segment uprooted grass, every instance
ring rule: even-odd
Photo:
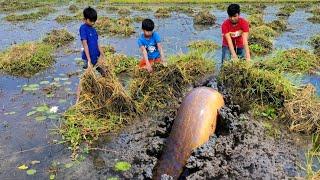
[[[210,40],[196,40],[198,41],[193,41],[188,44],[188,47],[194,50],[203,51],[213,51],[215,50],[219,47],[214,41]]]
[[[211,25],[215,24],[216,18],[216,17],[207,10],[203,10],[201,11],[195,15],[193,20],[195,25]]]
[[[320,56],[320,34],[318,34],[312,37],[311,38],[309,42],[309,43],[314,49],[314,54],[317,54],[315,55]]]
[[[157,9],[154,15],[156,16],[154,17],[161,18],[167,18],[171,16],[171,12],[169,8],[163,7],[159,7],[161,8]]]
[[[317,70],[319,70],[320,66],[320,63],[316,55],[315,55],[307,50],[296,48],[292,49],[277,52],[274,57],[267,59],[262,62],[262,67],[269,70],[275,70],[280,72],[301,73],[311,73]]]
[[[74,155],[78,154],[80,145],[85,141],[89,146],[100,137],[108,133],[116,131],[137,117],[151,113],[159,112],[159,110],[171,107],[177,104],[178,99],[182,97],[188,86],[204,75],[212,72],[214,68],[212,60],[207,60],[195,54],[183,55],[174,57],[166,68],[161,64],[155,64],[153,74],[143,70],[139,70],[136,66],[129,67],[125,70],[133,69],[132,78],[127,91],[122,85],[116,75],[117,67],[122,66],[116,63],[124,59],[122,55],[118,57],[119,60],[110,60],[119,55],[116,54],[107,54],[107,60],[106,65],[108,69],[106,78],[98,76],[92,71],[87,72],[81,77],[80,84],[81,89],[79,102],[67,111],[65,115],[65,120],[61,126],[60,131],[65,141],[70,143]]]
[[[49,33],[47,35],[43,40],[43,42],[54,46],[57,47],[59,47],[67,44],[74,40],[75,38],[72,34],[65,29],[62,29],[58,30],[53,30]]]
[[[249,21],[251,29],[253,27],[255,27],[260,26],[264,24],[263,17],[263,15],[261,14],[253,14],[248,17],[248,21]]]
[[[106,35],[125,36],[129,36],[136,32],[132,24],[133,22],[134,21],[130,18],[126,17],[121,17],[117,19],[115,19],[107,17],[101,17],[103,18],[99,18],[95,25],[96,28],[98,32],[102,35]]]
[[[266,24],[266,25],[270,27],[277,32],[284,32],[287,28],[287,24],[288,24],[287,20],[283,18],[278,18],[280,19],[277,19],[271,22]]]
[[[25,10],[34,8],[41,7],[48,5],[48,3],[47,2],[35,1],[25,1],[15,0],[12,0],[8,1],[1,1],[0,4],[0,11],[5,11],[5,12],[21,10]]]
[[[49,67],[54,63],[54,59],[52,54],[54,48],[50,45],[42,43],[32,42],[13,46],[4,52],[0,53],[0,69],[8,74],[16,76],[29,77]]]
[[[287,17],[289,16],[294,12],[295,12],[296,9],[294,5],[292,4],[288,4],[280,8],[278,14],[277,12],[277,16],[283,16]]]
[[[12,22],[26,21],[31,20],[38,20],[46,16],[55,11],[56,10],[50,7],[46,7],[41,9],[36,12],[34,12],[26,14],[22,14],[16,15],[18,14],[12,14],[5,17],[6,20]]]
[[[262,30],[266,32],[261,32],[259,28],[258,30],[253,30],[249,35],[249,47],[251,51],[252,54],[255,55],[259,56],[261,55],[265,55],[271,52],[273,48],[272,38],[267,36],[267,34],[271,34],[272,34],[272,31],[265,31],[268,29],[261,29]],[[266,34],[262,34],[265,33],[267,33]]]
[[[302,86],[299,87],[290,82],[281,72],[265,70],[244,62],[239,61],[237,62],[229,62],[224,65],[218,77],[218,82],[224,86],[232,101],[241,106],[243,111],[247,111],[250,109],[254,109],[258,106],[267,106],[275,111],[280,118],[277,118],[288,125],[290,130],[297,132],[312,133],[319,133],[320,127],[319,123],[320,119],[320,102],[315,93],[315,89],[312,85]]]

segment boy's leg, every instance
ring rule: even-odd
[[[232,59],[231,58],[231,53],[229,49],[229,47],[223,46],[222,49],[222,63],[223,65],[224,61]]]
[[[236,50],[238,58],[240,59],[244,59],[245,57],[245,52],[243,48],[237,48],[237,52]]]

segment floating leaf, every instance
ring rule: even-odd
[[[54,180],[55,179],[55,175],[51,174],[49,178],[50,180]]]
[[[41,81],[40,83],[41,85],[45,85],[51,83],[48,81]]]
[[[118,171],[126,171],[130,169],[131,168],[131,164],[127,162],[123,161],[120,161],[116,163],[115,166],[115,170]]]
[[[65,168],[71,168],[73,165],[73,163],[67,163],[66,165],[65,163]]]
[[[34,119],[37,121],[43,121],[48,118],[45,116],[39,116]]]
[[[36,109],[36,111],[41,112],[49,111],[49,107],[46,105],[41,105],[43,106],[38,106]]]
[[[36,111],[31,111],[27,113],[27,117],[34,115],[34,114],[38,112]]]
[[[27,170],[28,169],[28,165],[27,167],[24,163],[23,165],[19,166],[18,169],[23,170]]]
[[[41,162],[37,160],[35,160],[31,161],[32,166],[33,165],[38,164]]]
[[[28,175],[32,175],[36,174],[36,170],[35,169],[31,169],[26,172]]]

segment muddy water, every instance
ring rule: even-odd
[[[54,19],[60,14],[68,14],[67,6],[55,7],[58,11],[38,21],[13,24],[5,21],[3,18],[6,14],[0,14],[0,51],[4,50],[13,44],[39,40],[48,32],[54,29],[65,27],[77,37],[75,41],[66,47],[57,50],[55,54],[57,63],[51,68],[29,79],[13,77],[4,74],[0,74],[0,175],[0,179],[47,179],[51,171],[58,169],[58,178],[72,178],[82,177],[82,179],[92,178],[106,178],[114,176],[131,178],[130,173],[121,175],[111,169],[116,161],[123,158],[115,153],[96,153],[89,155],[83,161],[70,164],[70,152],[67,147],[56,143],[62,139],[58,136],[54,135],[52,130],[59,126],[59,116],[75,102],[75,91],[79,78],[78,74],[82,72],[81,66],[77,65],[75,59],[80,57],[80,53],[65,53],[65,49],[80,50],[80,43],[78,35],[78,28],[82,22],[77,21],[62,25],[58,24]],[[193,25],[192,17],[182,13],[172,13],[172,17],[165,19],[157,19],[153,17],[153,12],[143,12],[133,11],[132,16],[150,17],[155,20],[157,30],[163,37],[163,42],[166,54],[175,54],[188,51],[187,45],[189,41],[201,39],[211,39],[220,44],[221,39],[220,26],[226,16],[226,12],[217,10],[211,10],[217,18],[217,24],[212,27],[197,27]],[[285,32],[275,40],[275,48],[309,47],[304,42],[314,33],[319,33],[320,29],[306,20],[310,15],[301,10],[297,10],[289,19],[290,32]],[[144,162],[149,168],[143,172],[147,178],[154,164],[167,133],[156,131],[159,135],[158,140],[150,139],[146,131],[143,135],[133,136],[129,133],[122,134],[120,138],[121,142],[138,141],[142,138],[146,138],[135,151],[130,152],[139,154],[146,145],[151,149],[148,153],[156,156],[150,159],[139,160],[141,167],[145,167]],[[140,23],[135,23],[136,34],[126,38],[116,37],[104,37],[100,38],[102,44],[112,44],[117,51],[132,56],[140,57],[136,43],[136,39],[140,32]],[[57,117],[37,121],[38,114],[27,117],[27,113],[34,110],[33,108],[44,104],[49,107],[58,106]],[[61,85],[53,93],[53,97],[47,97],[47,92],[42,90],[51,84],[40,84],[38,91],[31,92],[21,91],[24,84],[38,84],[42,81]],[[33,176],[28,176],[25,171],[18,170],[17,166],[25,164],[38,172]],[[271,6],[266,9],[266,20],[271,20],[275,18],[277,6]],[[319,76],[305,77],[305,82],[310,82],[319,87]],[[211,56],[219,66],[221,54],[220,49]],[[118,15],[102,11],[97,12],[101,14],[115,17]],[[115,150],[120,151],[124,146],[115,145]],[[156,127],[158,122],[150,121],[149,123]],[[136,160],[124,157],[123,159],[132,162]],[[30,164],[33,160],[41,161],[37,164]],[[69,78],[68,73],[74,74]],[[136,174],[141,171],[137,168]],[[138,130],[135,128],[130,132]],[[140,126],[145,126],[145,122]],[[109,142],[114,144],[118,142]]]

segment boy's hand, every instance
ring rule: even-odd
[[[237,60],[235,61],[239,60],[237,55],[235,56],[230,57],[233,59],[231,60]]]
[[[149,64],[145,66],[147,67],[146,68],[149,73],[151,73],[153,70],[150,64]]]
[[[166,59],[162,59],[161,62],[165,67],[167,66],[167,62]]]

